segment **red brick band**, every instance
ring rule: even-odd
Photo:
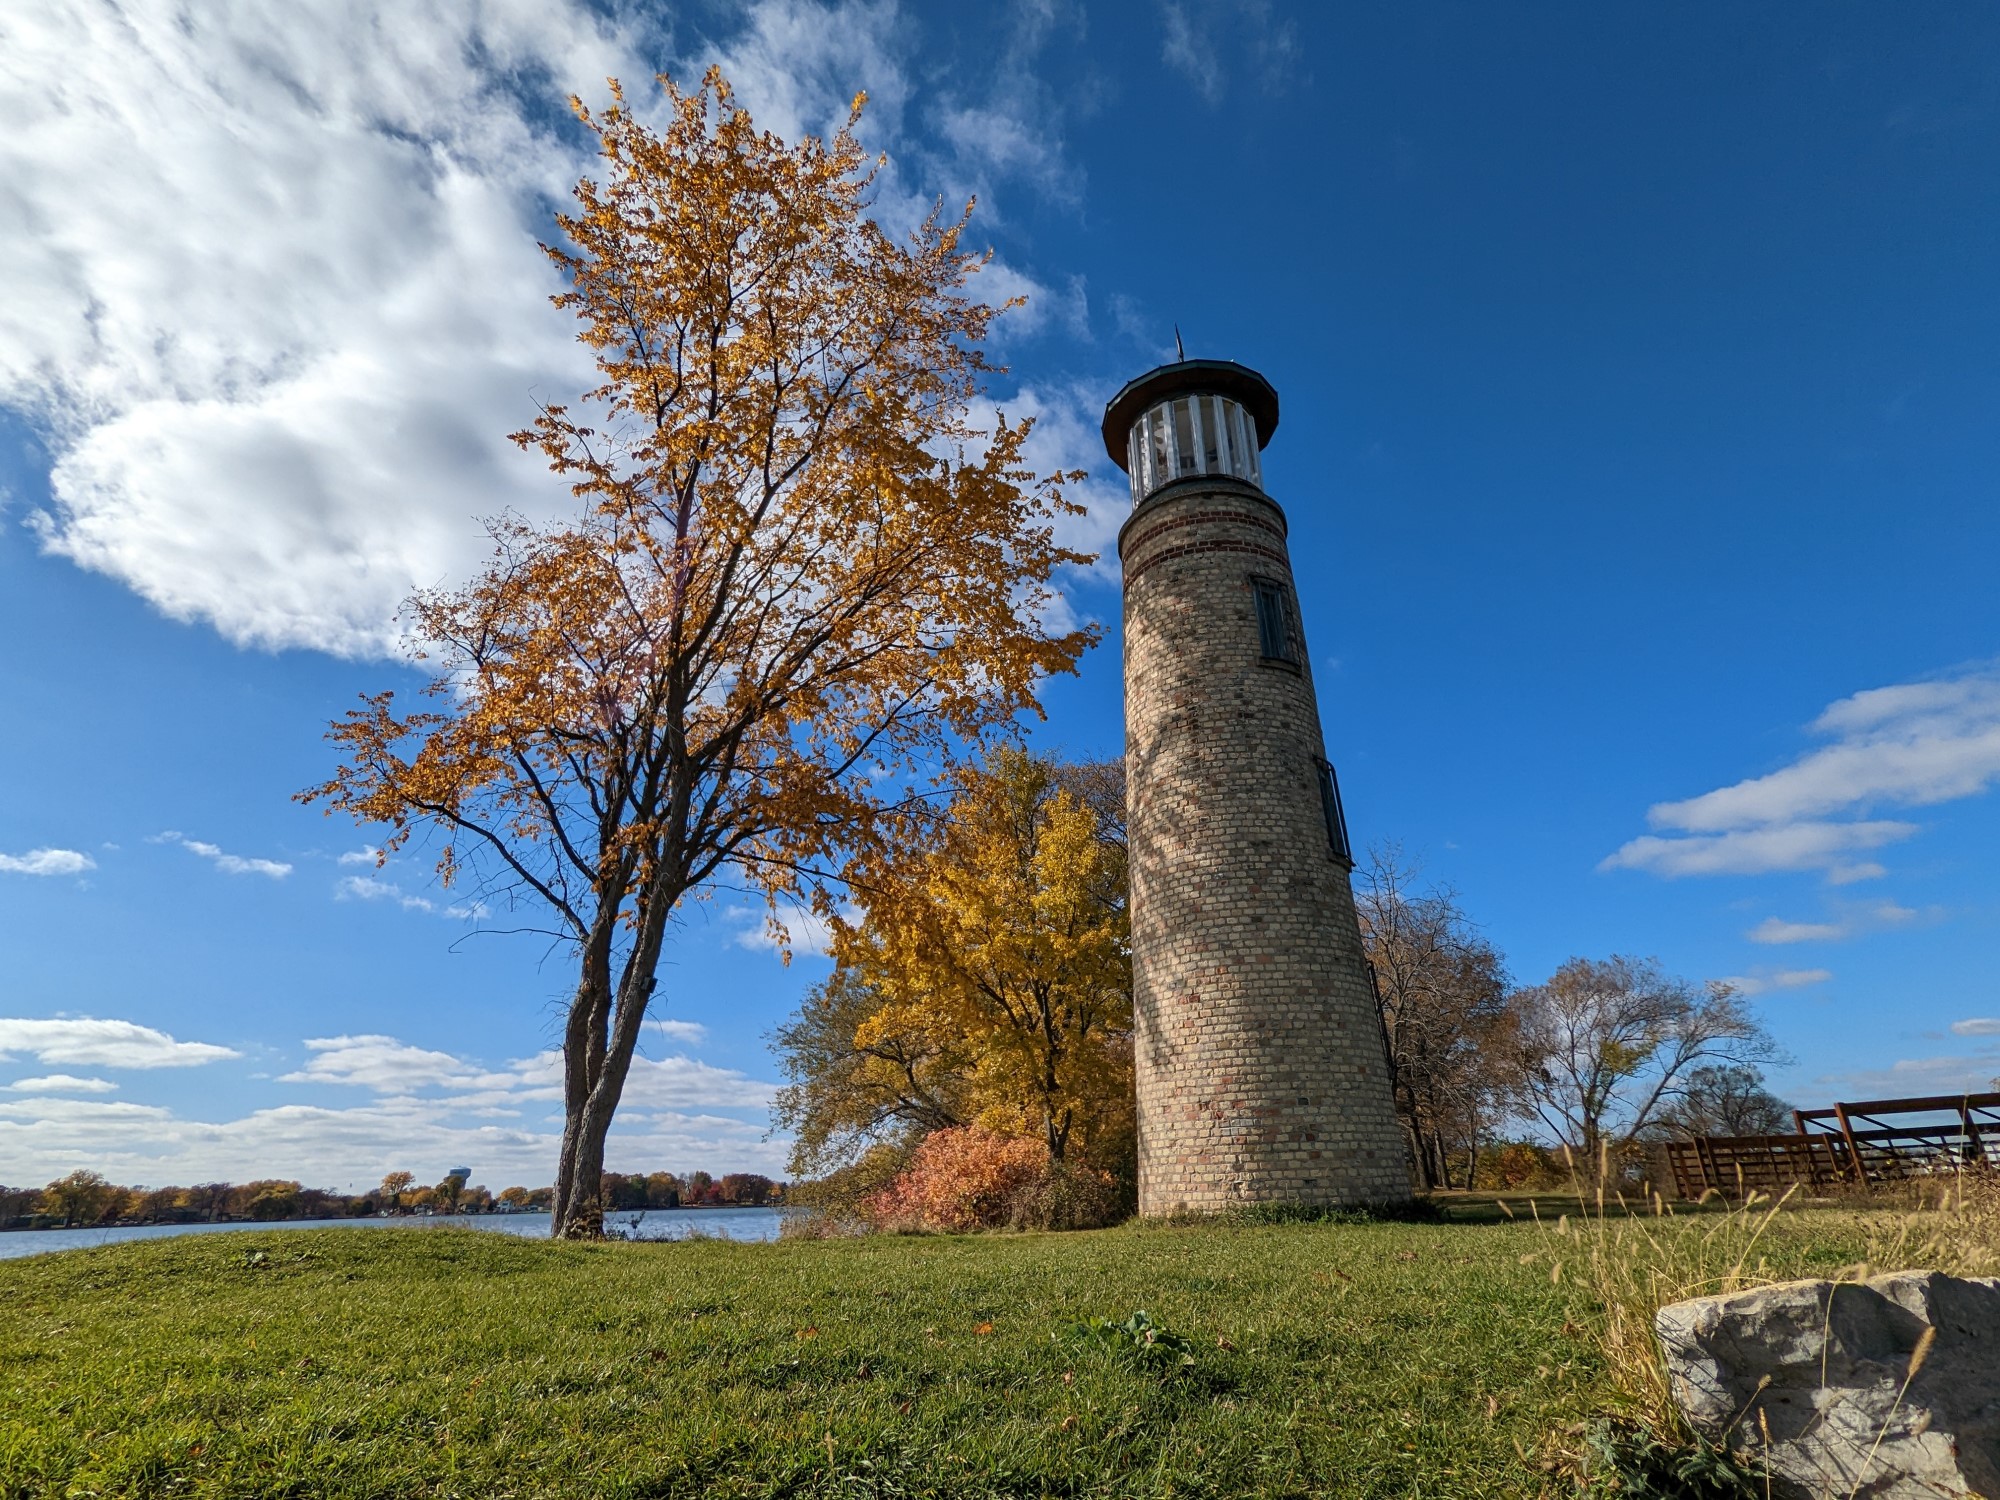
[[[1256,556],[1274,564],[1285,574],[1289,573],[1289,560],[1284,552],[1253,541],[1215,540],[1206,542],[1194,542],[1165,548],[1124,571],[1124,582],[1128,588],[1159,563],[1180,557],[1217,553],[1235,553]]]
[[[1136,549],[1152,538],[1169,531],[1187,526],[1206,523],[1223,523],[1238,524],[1266,531],[1283,541],[1287,535],[1282,526],[1261,515],[1243,511],[1195,511],[1158,522],[1126,540],[1121,539],[1121,555]]]

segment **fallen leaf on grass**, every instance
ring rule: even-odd
[[[976,1324],[972,1331],[977,1336],[991,1335],[994,1331],[994,1324],[989,1321]]]
[[[797,1330],[796,1337],[801,1340],[814,1338],[818,1336],[819,1330],[814,1326],[808,1326]]]
[[[1236,1347],[1233,1342],[1226,1337],[1218,1335],[1216,1339],[1216,1345],[1219,1350],[1233,1352]]]
[[[1077,1425],[1075,1415],[1069,1415],[1064,1417],[1060,1425],[1060,1430],[1066,1432],[1074,1430]]]

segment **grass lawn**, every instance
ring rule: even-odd
[[[561,1245],[468,1230],[329,1230],[193,1236],[0,1262],[0,1496],[1197,1496],[1505,1496],[1563,1492],[1544,1466],[1545,1438],[1596,1409],[1598,1368],[1573,1285],[1553,1280],[1548,1230],[1505,1222],[1121,1229],[1096,1233],[789,1242]],[[1156,1368],[1061,1334],[1086,1314],[1123,1318],[1138,1308],[1195,1344],[1191,1368]]]

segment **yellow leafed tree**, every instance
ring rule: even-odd
[[[1000,1134],[1038,1136],[1056,1163],[1074,1153],[1105,1167],[1129,1148],[1133,1126],[1129,936],[1123,830],[1089,798],[1066,786],[1056,764],[1009,748],[959,772],[945,825],[928,849],[905,853],[868,872],[865,921],[836,927],[832,956],[880,998],[853,1036],[856,1052],[922,1037],[960,1062],[962,1119]]]
[[[927,806],[912,784],[1036,706],[1040,679],[1072,668],[1090,633],[1050,633],[1042,624],[1054,570],[1086,559],[1055,542],[1063,476],[1038,478],[1021,464],[1028,423],[978,422],[991,308],[966,291],[982,260],[960,247],[965,220],[933,216],[902,242],[868,216],[868,166],[849,124],[831,139],[788,144],[757,129],[714,71],[690,94],[662,79],[667,112],[658,132],[639,123],[618,92],[602,114],[575,106],[601,148],[603,181],[584,179],[552,249],[602,382],[571,406],[549,406],[517,439],[571,481],[580,515],[553,529],[498,523],[494,561],[466,587],[417,595],[409,620],[437,672],[428,707],[409,712],[384,692],[331,728],[345,763],[309,796],[386,828],[385,853],[425,829],[439,834],[441,879],[484,883],[488,901],[538,906],[577,962],[562,1044],[565,1123],[553,1199],[557,1236],[600,1234],[603,1151],[677,908],[728,868],[770,893],[797,892],[843,862],[910,839]]]

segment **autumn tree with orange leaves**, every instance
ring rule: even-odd
[[[961,248],[966,219],[933,214],[904,241],[869,217],[870,166],[853,136],[862,99],[836,136],[789,144],[756,129],[717,70],[690,94],[663,78],[667,119],[657,133],[637,120],[614,83],[608,110],[574,108],[601,148],[603,180],[580,181],[553,258],[602,379],[575,407],[549,406],[516,440],[570,479],[581,513],[558,527],[497,522],[494,560],[467,586],[415,595],[408,617],[435,676],[426,706],[408,710],[385,691],[330,728],[344,764],[306,797],[386,827],[385,855],[423,831],[438,835],[443,882],[479,882],[542,910],[577,964],[562,1040],[565,1116],[551,1226],[563,1238],[601,1234],[603,1152],[677,910],[730,870],[771,896],[828,901],[826,876],[917,838],[933,778],[1037,708],[1039,680],[1072,668],[1090,633],[1050,633],[1043,622],[1054,570],[1087,559],[1055,541],[1066,476],[1036,477],[1021,459],[1029,423],[975,419],[988,365],[980,347],[997,312],[966,291],[983,258]]]

